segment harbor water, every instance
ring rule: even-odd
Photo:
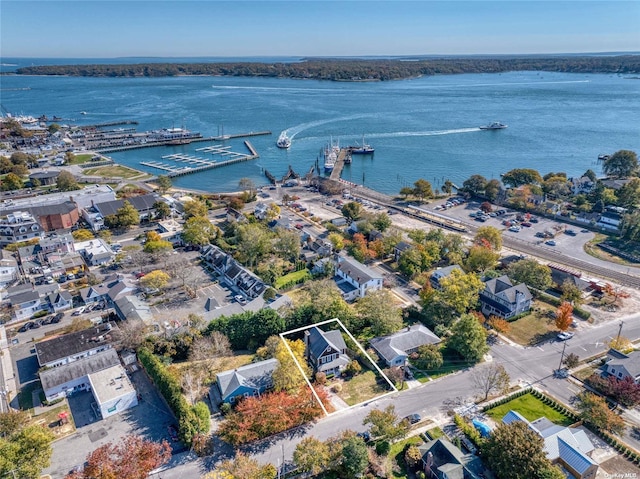
[[[361,144],[363,139],[376,149],[374,155],[354,155],[352,163],[344,166],[343,179],[392,194],[424,177],[438,189],[447,178],[458,185],[475,172],[492,179],[513,168],[534,168],[542,173],[564,171],[570,176],[580,175],[590,168],[600,174],[598,155],[622,149],[640,150],[640,79],[617,75],[515,72],[499,74],[446,75],[391,82],[335,82],[268,78],[184,77],[162,78],[97,78],[10,76],[0,77],[3,110],[37,117],[43,114],[76,120],[72,124],[93,124],[116,120],[136,120],[138,131],[182,126],[206,136],[268,130],[273,134],[250,139],[261,158],[174,179],[177,186],[217,192],[235,190],[241,177],[250,177],[258,184],[267,184],[262,172],[264,167],[277,176],[284,175],[290,164],[298,173],[306,173],[315,163],[323,146],[332,139],[342,146]],[[117,162],[159,175],[162,171],[141,164],[162,161],[163,156],[177,153],[207,158],[206,153],[195,149],[208,145],[197,143],[184,145],[157,147],[108,154]],[[293,140],[290,149],[278,149],[275,142],[283,130]],[[241,138],[221,142],[237,152],[247,152]],[[496,121],[509,125],[506,130],[482,131],[478,127]]]

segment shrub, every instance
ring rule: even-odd
[[[331,388],[331,390],[335,393],[340,393],[342,390],[342,384],[338,383],[335,383]]]
[[[376,449],[376,454],[385,456],[389,453],[390,447],[390,443],[387,441],[381,441],[376,444],[375,450]]]

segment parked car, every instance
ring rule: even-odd
[[[562,332],[557,335],[557,339],[561,341],[564,341],[570,339],[574,336],[574,333],[570,332]]]
[[[509,231],[514,232],[518,232],[522,229],[518,226],[514,225],[514,226],[509,227]]]
[[[72,313],[72,316],[78,316],[84,313],[86,309],[84,306],[79,308]]]
[[[421,421],[421,417],[419,414],[415,413],[404,417],[403,420],[405,420],[409,422],[411,424],[415,424]]]
[[[549,240],[544,243],[547,245],[552,246],[556,246],[556,242],[553,240]]]
[[[59,323],[64,317],[64,313],[60,312],[61,313],[58,313],[53,317],[51,322],[54,323]]]
[[[241,295],[235,295],[234,298],[238,303],[243,304],[243,305],[247,303],[246,299]]]
[[[575,230],[571,229],[567,229],[566,231],[565,229],[565,234],[569,235],[570,236],[576,236],[577,234],[577,232]]]
[[[42,325],[46,325],[51,324],[53,320],[53,316],[48,316],[42,320],[41,323]]]

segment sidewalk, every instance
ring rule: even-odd
[[[0,401],[0,411],[5,412],[8,408],[11,401],[17,396],[17,390],[14,371],[10,353],[8,341],[4,325],[0,325],[0,393],[3,397]]]

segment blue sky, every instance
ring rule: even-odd
[[[0,56],[5,57],[23,57],[108,58],[125,56],[314,56],[456,54],[493,54],[640,51],[640,1],[454,1],[297,1],[293,2],[263,1],[91,0],[59,1],[1,0],[0,5]]]

